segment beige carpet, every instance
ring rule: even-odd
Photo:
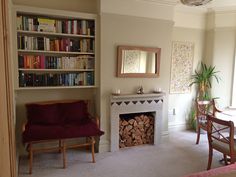
[[[197,133],[189,131],[183,131],[179,132],[170,132],[169,138],[169,142],[163,142],[161,146],[158,147],[150,145],[141,146],[123,149],[114,153],[109,152],[96,154],[96,164],[91,163],[91,154],[86,152],[82,152],[78,150],[68,150],[67,155],[68,161],[66,169],[62,169],[62,164],[61,155],[56,153],[38,154],[34,157],[33,170],[31,177],[180,177],[189,173],[201,171],[206,169],[208,156],[208,148],[206,134],[201,136],[200,144],[195,146],[196,134]],[[25,156],[20,163],[19,177],[29,177],[28,172],[28,161]],[[215,151],[214,154],[212,168],[223,166],[219,163],[219,159],[223,156]]]

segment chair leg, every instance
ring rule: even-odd
[[[230,158],[230,164],[234,164],[235,163],[235,159],[232,155]]]
[[[32,143],[29,143],[29,147],[28,145],[29,151],[29,174],[32,174],[32,166],[33,160],[33,156]]]
[[[228,165],[227,155],[225,154],[223,154],[225,165]]]
[[[62,148],[63,162],[63,167],[65,170],[66,166],[66,149],[65,140],[60,140],[61,142]]]
[[[91,137],[91,144],[92,158],[92,162],[95,163],[95,159],[94,150],[94,146],[95,142],[94,137]]]
[[[213,151],[212,147],[209,147],[209,152],[208,163],[207,170],[210,170],[211,168],[212,159]]]
[[[197,130],[197,137],[196,144],[199,144],[200,136],[200,127],[198,127]]]

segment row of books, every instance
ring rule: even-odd
[[[18,66],[19,68],[30,69],[94,69],[94,58],[89,55],[82,55],[75,57],[62,57],[54,56],[34,55],[18,55]]]
[[[54,51],[58,51],[77,52],[94,52],[95,45],[94,40],[95,39],[79,39],[59,38],[52,38],[44,37],[24,36],[18,36],[17,38],[18,45],[18,49],[29,50],[35,50]]]
[[[94,73],[92,72],[71,73],[46,73],[42,74],[30,73],[25,73],[21,71],[19,73],[19,86],[22,87],[28,87],[47,86],[90,86],[94,85]]]
[[[17,30],[34,31],[47,32],[60,33],[73,34],[90,35],[94,35],[95,25],[93,20],[83,20],[85,19],[77,20],[79,19],[67,20],[55,19],[39,17],[34,17],[18,15],[17,18]]]

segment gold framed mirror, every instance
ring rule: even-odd
[[[160,48],[148,47],[128,46],[118,46],[117,57],[117,64],[118,62],[117,69],[117,77],[132,77],[137,78],[141,77],[146,78],[152,78],[159,77],[160,69],[160,60],[161,50]]]

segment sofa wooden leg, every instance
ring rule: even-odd
[[[62,145],[63,159],[63,168],[66,168],[66,149],[65,140],[61,140],[62,142],[61,141]]]
[[[95,159],[94,150],[94,146],[95,142],[94,137],[91,137],[91,144],[92,158],[92,162],[95,163]]]
[[[86,139],[86,143],[88,143],[92,140],[90,139],[92,138],[86,137],[85,141]],[[91,148],[88,146],[86,146],[85,149],[88,150]]]
[[[29,149],[29,174],[32,174],[32,166],[33,160],[33,156],[32,143],[29,143],[29,147],[28,145]]]
[[[63,150],[62,144],[62,140],[60,138],[59,143],[59,153],[62,153],[62,148]]]

